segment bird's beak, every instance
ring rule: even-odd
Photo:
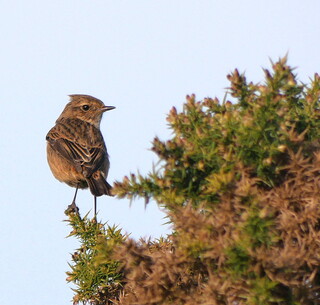
[[[103,112],[115,109],[117,107],[111,106],[103,106],[105,107],[101,108],[102,113]]]

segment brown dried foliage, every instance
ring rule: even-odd
[[[225,194],[213,212],[207,213],[205,209],[195,209],[189,204],[171,214],[176,234],[169,240],[154,244],[150,242],[129,240],[116,251],[115,258],[121,262],[126,284],[121,296],[115,303],[120,305],[135,304],[234,304],[288,304],[290,297],[301,304],[318,304],[319,285],[320,241],[320,153],[316,152],[306,159],[300,152],[290,153],[291,159],[287,167],[286,179],[281,185],[270,190],[266,190],[257,187],[257,180],[249,177],[243,168],[241,178],[234,187],[232,194]],[[242,199],[249,196],[254,197],[259,215],[262,219],[272,218],[273,222],[269,229],[269,233],[273,240],[271,245],[260,245],[254,248],[247,247],[249,263],[246,270],[240,275],[231,276],[228,254],[226,250],[236,244],[246,244],[250,242],[242,232],[251,211],[249,207]],[[264,277],[274,284],[272,294],[268,294],[266,299],[256,299],[252,289],[253,282]],[[189,254],[192,247],[194,255]]]

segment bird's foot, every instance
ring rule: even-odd
[[[65,211],[66,216],[67,215],[71,213],[74,213],[79,214],[79,209],[76,205],[75,201],[73,201],[67,208]]]

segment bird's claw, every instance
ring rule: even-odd
[[[76,205],[75,201],[73,201],[67,208],[65,211],[66,216],[67,215],[71,213],[74,213],[79,214],[79,209]]]

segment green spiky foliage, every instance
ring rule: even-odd
[[[159,165],[146,176],[132,174],[115,184],[113,191],[118,197],[133,199],[137,197],[154,200],[166,212],[174,233],[166,238],[154,241],[146,240],[135,241],[129,238],[120,242],[114,248],[99,242],[100,259],[96,260],[97,264],[103,264],[109,260],[117,263],[122,285],[109,301],[119,305],[146,304],[156,305],[165,304],[262,305],[320,305],[319,273],[320,261],[320,142],[320,78],[316,73],[309,85],[299,84],[292,68],[286,64],[288,59],[284,58],[272,64],[272,71],[264,69],[265,81],[257,84],[247,82],[246,77],[236,70],[228,76],[230,87],[228,91],[231,101],[208,98],[198,102],[194,95],[188,96],[181,112],[172,107],[167,119],[173,136],[168,140],[154,139],[152,149],[159,157]]]
[[[114,248],[125,240],[125,237],[121,234],[121,230],[114,226],[109,226],[103,223],[97,222],[95,218],[89,219],[87,215],[82,218],[78,212],[68,211],[67,214],[69,218],[68,223],[73,229],[68,237],[75,237],[80,241],[80,246],[72,255],[72,263],[69,265],[72,270],[67,272],[67,281],[74,283],[76,288],[73,289],[75,293],[73,300],[74,304],[82,303],[99,304],[109,304],[108,300],[116,297],[122,285],[122,275],[118,270],[119,262],[110,258]],[[103,246],[103,252],[100,251],[101,246]]]

